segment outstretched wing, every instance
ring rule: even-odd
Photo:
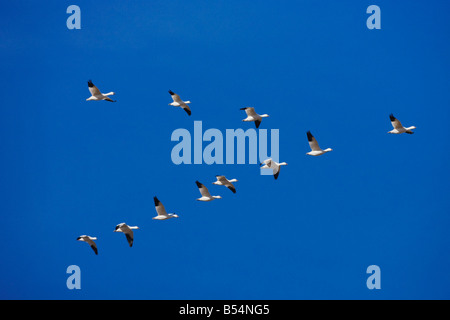
[[[92,96],[101,95],[101,93],[99,89],[93,84],[91,80],[89,80],[88,83],[88,87],[90,92]]]
[[[157,213],[160,216],[165,216],[167,217],[168,215],[163,204],[159,201],[157,197],[155,196],[154,198],[155,206]]]
[[[231,183],[227,184],[226,183],[226,187],[232,191],[234,193],[236,193],[236,190],[233,184]]]
[[[397,130],[403,128],[403,127],[400,121],[394,117],[394,116],[391,112],[390,117],[391,123],[395,130],[396,128]]]
[[[96,255],[98,255],[98,251],[97,246],[93,241],[91,245],[90,243],[91,248],[92,248]]]
[[[275,181],[278,177],[280,172],[280,169],[278,169],[278,170],[275,174],[275,169],[274,171],[274,175]]]
[[[319,146],[317,141],[313,135],[312,135],[310,131],[308,131],[307,134],[308,141],[311,149],[313,151],[321,151],[321,148]]]
[[[189,116],[191,115],[191,111],[189,107],[186,103],[183,102],[181,105],[181,106],[186,112]]]
[[[133,232],[131,229],[130,231],[125,233],[126,238],[130,247],[132,247],[133,243],[133,239],[134,237]]]
[[[200,192],[202,196],[207,197],[211,197],[211,196],[208,190],[203,184],[198,181],[196,181],[197,187],[198,187]]]
[[[257,114],[254,109],[253,107],[244,107],[246,108],[242,108],[239,110],[244,110],[248,116],[255,117],[257,116]]]
[[[174,92],[170,90],[168,91],[172,98],[174,102],[182,103],[183,102],[178,94],[174,93]]]

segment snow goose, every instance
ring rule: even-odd
[[[157,212],[157,216],[152,218],[152,219],[159,220],[164,220],[172,218],[178,218],[178,215],[176,214],[170,213],[168,214],[165,209],[164,205],[160,202],[156,196],[154,198],[155,207]]]
[[[112,102],[117,102],[108,97],[111,95],[115,95],[115,93],[114,92],[110,92],[105,94],[102,94],[98,88],[93,84],[91,80],[89,80],[88,83],[88,87],[91,94],[91,95],[92,96],[85,100],[87,101],[96,100],[104,100]]]
[[[254,121],[256,126],[256,128],[258,128],[262,120],[262,118],[268,117],[270,116],[266,114],[260,115],[256,113],[253,107],[247,107],[239,109],[245,111],[247,115],[247,117],[248,118],[241,120],[246,122],[250,121]]]
[[[97,238],[95,237],[91,237],[86,235],[82,235],[77,238],[78,241],[82,241],[88,243],[91,247],[95,253],[97,255],[98,255],[98,251],[96,243],[92,240],[97,240]]]
[[[170,105],[178,107],[182,107],[190,117],[191,114],[191,111],[188,105],[189,104],[192,102],[188,101],[183,101],[178,94],[176,94],[170,90],[167,92],[169,92],[173,100],[173,102],[168,105]]]
[[[211,201],[215,199],[221,199],[221,196],[211,196],[208,190],[203,184],[198,181],[196,181],[196,183],[202,196],[203,197],[196,199],[199,201]]]
[[[114,232],[121,232],[125,234],[127,240],[130,247],[132,247],[133,243],[134,235],[132,230],[135,229],[139,229],[139,227],[135,226],[129,226],[125,223],[119,223],[115,228]]]
[[[390,117],[391,123],[394,129],[390,131],[388,131],[388,133],[395,134],[399,134],[404,133],[411,134],[415,133],[411,130],[416,129],[415,125],[407,128],[403,127],[400,121],[394,117],[394,116],[391,112]]]
[[[288,164],[286,162],[278,163],[269,158],[269,159],[264,160],[260,165],[260,166],[264,164],[265,165],[260,168],[263,169],[272,169],[273,171],[274,178],[277,179],[280,171],[280,167]]]
[[[310,131],[308,131],[307,134],[308,141],[311,149],[311,151],[305,154],[307,154],[313,156],[318,156],[331,151],[333,150],[330,148],[323,150],[319,147],[318,143],[314,136],[312,135]]]
[[[229,189],[234,193],[236,193],[236,190],[232,182],[236,182],[239,180],[235,179],[228,180],[225,176],[221,175],[216,175],[217,181],[213,182],[213,184],[217,185],[221,185],[225,186]]]

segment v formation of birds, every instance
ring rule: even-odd
[[[109,97],[115,95],[115,91],[103,94],[89,79],[88,86],[91,96],[85,101],[98,101],[103,100],[111,102],[117,102],[113,100]],[[308,130],[307,138],[311,151],[305,154],[312,156],[320,156],[333,150],[331,148],[321,149],[315,137]],[[252,106],[239,109],[245,111],[247,118],[243,119],[244,122],[255,122],[256,128],[259,128],[263,118],[269,117],[269,114],[258,114]],[[403,134],[401,133],[413,134],[413,130],[417,128],[414,126],[404,127],[398,119],[391,113],[389,116],[393,129],[387,133],[394,134]],[[178,215],[174,213],[167,213],[165,207],[155,195],[154,202],[157,215],[151,219],[158,220],[167,220],[173,218],[178,218]],[[137,226],[130,226],[125,223],[121,223],[115,226],[114,232],[121,232],[125,234],[129,247],[133,247],[134,235],[133,231],[140,228]],[[261,162],[260,166],[264,169],[272,169],[275,180],[278,178],[281,166],[288,165],[284,162],[278,163],[270,158]],[[182,108],[190,117],[191,111],[189,105],[191,101],[183,101],[179,95],[169,90],[173,102],[168,105]],[[221,199],[221,196],[211,195],[207,187],[197,180],[196,183],[202,197],[195,199],[203,202],[212,201],[216,199]],[[224,186],[236,194],[236,189],[233,183],[239,181],[236,179],[228,179],[222,175],[216,175],[217,180],[212,184]],[[96,243],[93,241],[98,239],[87,235],[81,235],[76,240],[88,243],[97,256],[98,252]]]

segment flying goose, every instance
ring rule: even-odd
[[[318,143],[314,136],[312,135],[310,131],[308,131],[307,134],[308,141],[311,149],[312,151],[305,153],[312,156],[318,156],[331,151],[333,150],[330,148],[323,150],[319,147]]]
[[[395,134],[399,134],[404,133],[411,134],[415,133],[411,130],[416,129],[415,125],[407,128],[403,127],[400,121],[394,117],[394,116],[391,112],[390,117],[391,123],[394,129],[390,131],[388,131],[388,133]]]
[[[170,90],[167,92],[169,92],[173,100],[173,102],[168,105],[170,105],[178,107],[182,107],[187,113],[190,117],[191,114],[191,111],[188,105],[189,104],[192,102],[188,101],[183,101],[178,94],[176,94]]]
[[[89,80],[88,83],[88,87],[91,94],[91,95],[92,96],[85,100],[87,101],[94,100],[104,100],[112,102],[116,102],[117,101],[113,100],[107,96],[114,95],[116,94],[114,92],[110,92],[105,94],[102,94],[98,88],[93,84],[91,80]]]
[[[211,201],[215,199],[221,199],[221,196],[211,196],[208,190],[203,184],[198,181],[196,181],[196,183],[202,196],[202,197],[195,200],[202,201]]]
[[[258,128],[262,120],[262,118],[268,117],[270,116],[266,114],[260,115],[256,113],[253,107],[247,107],[239,109],[241,110],[245,110],[246,114],[247,114],[247,118],[242,120],[247,122],[250,121],[254,121],[256,126],[256,128]]]
[[[79,241],[87,242],[91,247],[95,253],[97,255],[98,255],[98,251],[96,243],[92,240],[97,240],[97,238],[95,237],[91,237],[86,235],[82,235],[77,238],[78,242]]]
[[[130,247],[132,247],[133,243],[133,239],[134,237],[132,229],[139,229],[139,227],[135,226],[129,226],[125,223],[119,223],[115,228],[114,232],[123,232],[125,235],[127,240]]]
[[[234,193],[236,193],[236,190],[232,182],[236,182],[239,180],[235,179],[228,180],[225,176],[221,175],[216,175],[217,181],[213,182],[213,184],[217,185],[221,185],[225,186],[229,189]]]
[[[177,214],[169,213],[168,215],[163,204],[159,201],[157,197],[156,196],[154,197],[155,207],[157,212],[157,216],[152,218],[152,219],[159,220],[164,220],[172,218],[178,218],[178,216]]]
[[[273,174],[275,179],[277,179],[280,171],[280,167],[288,164],[286,162],[278,163],[269,158],[269,159],[264,160],[261,164],[260,162],[260,166],[264,164],[266,164],[260,168],[265,169],[269,169],[269,168],[273,170]]]

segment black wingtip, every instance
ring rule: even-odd
[[[88,85],[89,87],[93,87],[94,85],[92,81],[93,80],[88,80]]]
[[[256,128],[260,128],[259,127],[261,123],[261,121],[257,121],[259,120],[255,121],[255,124]]]
[[[191,111],[187,109],[184,109],[189,116],[191,116]]]
[[[203,186],[202,183],[201,183],[198,181],[196,181],[196,185],[200,188]]]
[[[155,196],[154,195],[154,200],[155,206],[158,206],[160,202],[158,198]]]
[[[395,121],[396,119],[392,113],[391,112],[390,116],[389,116],[391,121]]]
[[[275,174],[274,175],[275,180],[277,180],[280,172],[279,171]]]
[[[248,108],[246,107],[242,108],[239,109],[241,110],[246,110]]]
[[[80,240],[81,238],[82,237],[77,237],[76,241],[77,240]]]
[[[308,141],[312,141],[313,137],[313,136],[309,130],[307,133]]]
[[[173,92],[174,91],[169,90],[168,92],[172,95],[176,94]]]

